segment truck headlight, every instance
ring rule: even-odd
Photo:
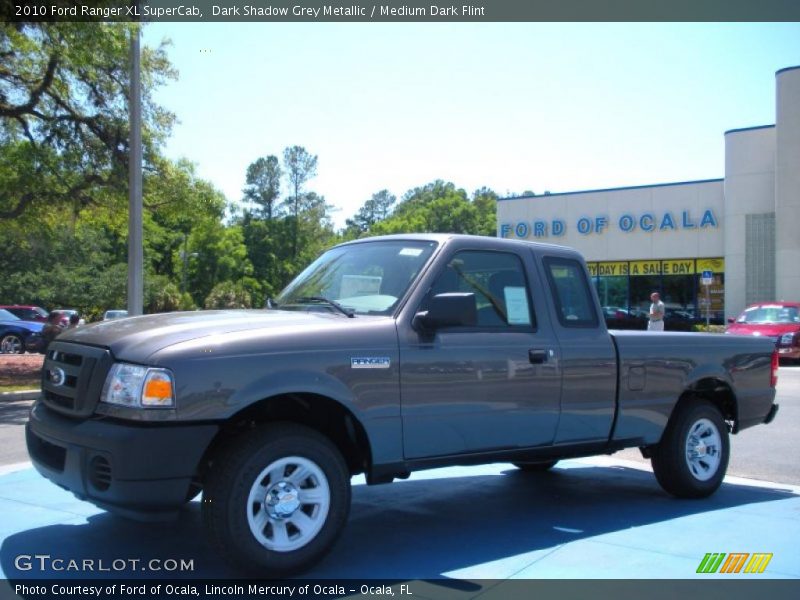
[[[101,393],[101,402],[135,408],[174,408],[175,404],[173,375],[167,370],[124,363],[115,363],[108,374]]]

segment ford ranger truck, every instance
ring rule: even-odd
[[[48,347],[43,369],[41,398],[33,405],[26,431],[28,451],[37,470],[52,482],[109,511],[146,521],[169,518],[201,491],[203,520],[211,541],[234,566],[266,576],[285,575],[313,566],[334,543],[348,519],[351,477],[362,472],[369,484],[386,483],[420,469],[509,461],[524,471],[548,470],[560,459],[605,454],[636,446],[649,459],[658,482],[669,493],[685,499],[709,496],[720,486],[729,461],[729,435],[774,419],[777,354],[771,340],[695,333],[608,332],[584,259],[570,248],[515,240],[454,235],[396,235],[354,241],[331,248],[309,266],[266,309],[169,313],[103,322],[65,332]]]

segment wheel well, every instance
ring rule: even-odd
[[[331,440],[340,451],[352,475],[368,471],[371,460],[371,453],[366,432],[352,413],[340,403],[325,396],[305,393],[287,394],[266,398],[250,406],[229,418],[223,425],[207,450],[200,465],[199,480],[203,480],[205,470],[221,446],[225,445],[243,432],[261,423],[282,421],[301,424],[320,432]]]
[[[721,380],[716,378],[706,378],[698,381],[693,384],[682,394],[679,400],[679,404],[683,402],[689,402],[695,399],[704,399],[716,406],[729,426],[732,433],[738,432],[738,408],[735,396],[732,390],[728,384]]]

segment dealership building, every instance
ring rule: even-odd
[[[738,314],[747,304],[762,301],[787,300],[800,301],[800,67],[790,67],[776,72],[776,124],[732,130],[725,132],[725,178],[685,182],[505,198],[497,203],[498,236],[574,246],[585,256],[603,305],[623,308],[648,309],[650,292],[660,291],[668,309],[705,317],[707,309],[715,320]]]

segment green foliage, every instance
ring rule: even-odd
[[[697,332],[718,333],[724,333],[726,328],[724,325],[714,325],[712,324],[707,326],[704,324],[695,324],[693,327],[693,331]]]
[[[193,311],[197,309],[197,307],[192,297],[187,291],[181,294],[179,303],[178,310],[185,311]]]
[[[366,201],[353,218],[346,220],[346,235],[352,238],[356,238],[368,232],[375,224],[388,218],[397,199],[396,196],[392,195],[388,190],[384,189],[372,195],[370,199]]]
[[[76,215],[83,207],[104,203],[110,191],[123,192],[127,183],[128,123],[127,105],[129,38],[136,25],[126,23],[0,23],[0,157],[0,220],[28,216],[38,209],[57,206]],[[169,133],[175,117],[152,101],[152,90],[176,75],[166,57],[165,48],[144,48],[142,54],[143,143],[146,163],[151,166],[157,158],[157,149]]]
[[[427,185],[409,190],[389,218],[373,224],[369,230],[370,235],[397,233],[421,232],[458,233],[481,235],[494,235],[496,230],[496,218],[494,214],[497,196],[494,192],[485,188],[476,191],[471,200],[463,189],[458,188],[452,183],[438,180]]]
[[[318,156],[310,154],[303,146],[295,146],[284,149],[284,165],[290,187],[293,193],[285,202],[293,219],[292,259],[296,258],[298,252],[300,232],[300,224],[301,214],[313,208],[313,200],[312,195],[302,195],[302,190],[307,181],[316,175]]]
[[[280,181],[283,174],[276,156],[271,155],[266,157],[259,158],[248,166],[246,177],[247,186],[244,190],[244,199],[258,206],[258,216],[269,221],[278,215],[279,207],[276,202],[280,194]]]
[[[231,281],[223,281],[215,286],[211,291],[205,300],[205,309],[221,309],[252,308],[252,303],[251,295],[241,283],[235,283]]]
[[[248,259],[241,225],[226,226],[221,222],[208,219],[197,224],[188,237],[188,246],[189,256],[187,270],[188,283],[195,299],[202,302],[216,285],[225,281],[235,281],[252,274],[253,270],[252,265]]]
[[[145,301],[145,312],[149,313],[168,312],[174,311],[179,309],[181,302],[181,295],[180,291],[176,285],[163,276],[157,275],[147,278],[144,291]]]

